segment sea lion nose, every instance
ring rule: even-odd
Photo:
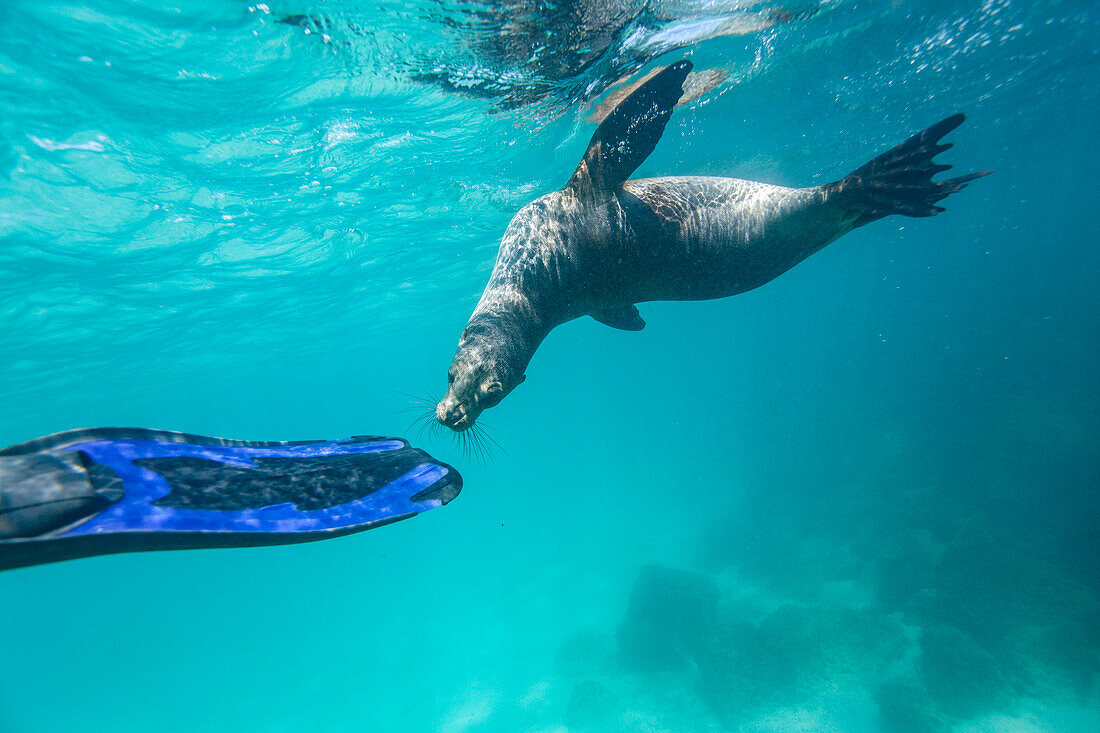
[[[462,420],[465,416],[465,411],[464,407],[452,398],[446,398],[438,404],[435,412],[438,421],[446,425],[453,425]]]

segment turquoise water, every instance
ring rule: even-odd
[[[403,435],[464,472],[465,490],[451,505],[410,521],[338,540],[291,547],[104,557],[0,573],[0,732],[42,731],[1100,731],[1099,361],[1097,184],[1100,16],[1091,2],[835,2],[801,5],[667,3],[621,13],[583,70],[547,62],[579,26],[536,6],[329,2],[50,3],[8,0],[0,17],[0,446],[80,426],[143,426],[258,440],[334,438],[364,433]],[[646,331],[626,334],[585,319],[557,328],[532,361],[525,384],[483,417],[501,446],[485,463],[471,460],[445,435],[415,437],[406,393],[442,393],[457,338],[487,279],[500,235],[517,208],[565,183],[594,129],[588,117],[604,91],[661,53],[729,71],[723,85],[679,110],[639,175],[724,175],[798,186],[833,181],[920,128],[959,110],[969,114],[946,157],[958,170],[997,169],[948,201],[937,219],[890,218],[859,229],[761,289],[718,302],[642,304]],[[781,17],[744,35],[700,39],[700,26]]]

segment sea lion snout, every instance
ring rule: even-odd
[[[465,408],[452,394],[447,394],[437,405],[435,412],[436,417],[439,422],[452,430],[461,431],[469,427],[473,422]]]

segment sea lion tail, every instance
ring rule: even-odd
[[[953,166],[934,163],[932,158],[952,147],[951,143],[940,144],[939,140],[956,128],[966,119],[961,113],[949,117],[914,135],[889,151],[875,158],[841,180],[827,186],[827,195],[841,201],[858,215],[853,225],[857,227],[892,214],[901,214],[913,217],[929,217],[945,210],[935,204],[950,195],[963,189],[971,180],[990,174],[993,170],[985,170],[937,182],[932,181],[933,176]]]

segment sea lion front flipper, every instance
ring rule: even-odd
[[[581,162],[565,187],[580,196],[591,196],[618,188],[653,151],[683,91],[683,84],[692,67],[691,62],[684,60],[666,67],[654,75],[614,108],[599,126],[592,138]]]
[[[616,307],[607,309],[591,314],[594,319],[603,324],[617,329],[629,331],[641,331],[646,325],[635,305]]]
[[[681,107],[710,92],[727,79],[731,71],[723,66],[689,72],[682,86],[683,92],[675,107]],[[615,108],[641,86],[663,69],[657,68],[630,83],[630,75],[616,82],[617,88],[613,89],[594,109],[588,120],[597,124],[602,123]]]

